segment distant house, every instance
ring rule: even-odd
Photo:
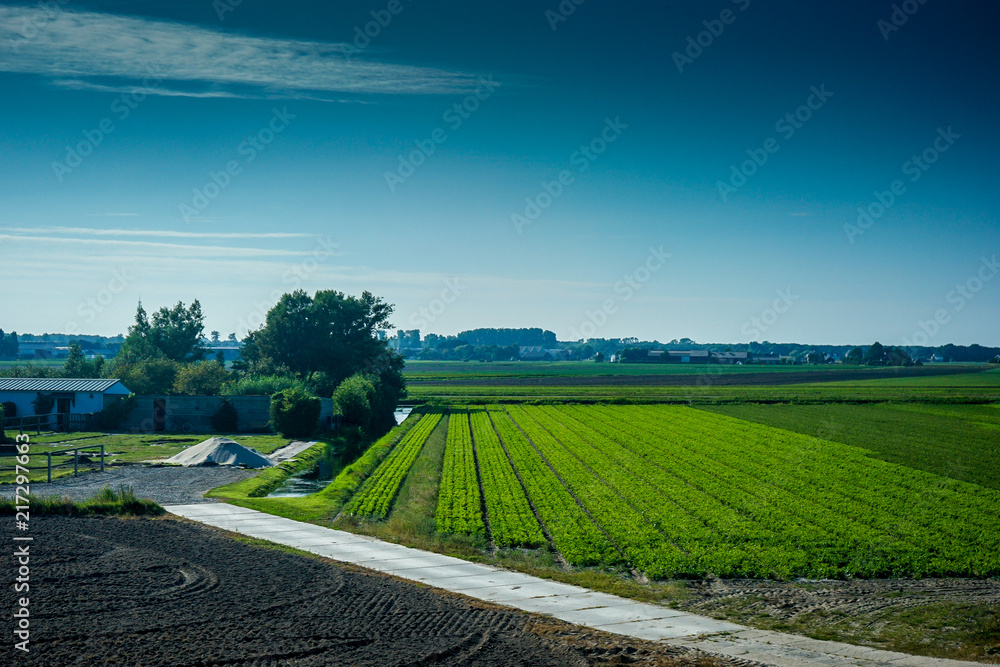
[[[64,415],[97,413],[108,404],[129,394],[129,390],[118,379],[8,378],[0,378],[0,404],[4,404],[6,417],[29,417],[37,414],[56,415],[61,421]],[[40,413],[37,409],[39,405],[47,408]]]
[[[519,358],[523,361],[564,361],[569,359],[569,351],[561,349],[547,349],[541,346],[521,346],[519,349]]]
[[[712,361],[722,364],[742,364],[747,362],[750,358],[748,352],[712,352],[711,357]]]
[[[710,352],[706,350],[692,350],[690,351],[668,351],[668,361],[671,363],[710,363]]]
[[[782,364],[782,356],[775,354],[762,354],[758,355],[754,354],[752,358],[754,363],[765,364]]]
[[[540,346],[520,346],[519,356],[522,361],[548,361],[552,360],[552,357],[548,350]]]

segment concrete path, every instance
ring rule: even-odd
[[[276,463],[281,463],[292,458],[313,445],[318,443],[318,441],[293,441],[286,445],[274,451],[267,457]]]
[[[807,665],[852,666],[940,667],[981,664],[913,656],[751,628],[565,584],[393,544],[368,537],[283,518],[228,504],[167,505],[166,509],[173,514],[244,535],[259,538],[486,601],[554,617],[564,621],[614,633],[700,649],[704,651],[784,667],[803,667]]]

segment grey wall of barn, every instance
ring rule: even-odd
[[[166,411],[166,432],[177,432],[212,433],[211,418],[219,408],[223,400],[228,400],[238,413],[238,432],[268,432],[270,396],[178,396],[136,395],[135,405],[128,418],[119,428],[127,431],[154,432],[153,408],[155,399],[164,399]],[[333,417],[333,402],[331,398],[321,398],[321,409],[319,424],[322,428],[331,428]]]

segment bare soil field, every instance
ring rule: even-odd
[[[359,569],[241,541],[214,529],[175,520],[37,517],[31,522],[31,652],[25,655],[6,643],[4,665],[167,665],[171,667],[221,665],[577,665],[610,664],[707,665],[752,665],[737,659],[724,661],[679,649],[611,635],[451,595]]]
[[[783,582],[752,580],[719,579],[690,582],[691,598],[673,604],[687,611],[712,616],[724,617],[735,622],[748,622],[757,627],[804,634],[821,639],[829,639],[923,654],[929,644],[936,646],[936,652],[954,658],[1000,664],[1000,583],[998,579],[930,578],[919,579],[830,580]]]

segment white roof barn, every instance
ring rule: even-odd
[[[131,392],[117,379],[34,378],[0,378],[0,403],[5,405],[6,417],[25,417],[39,414],[36,409],[39,398],[51,399],[51,407],[41,414],[90,414],[102,410],[108,402],[127,396]]]

